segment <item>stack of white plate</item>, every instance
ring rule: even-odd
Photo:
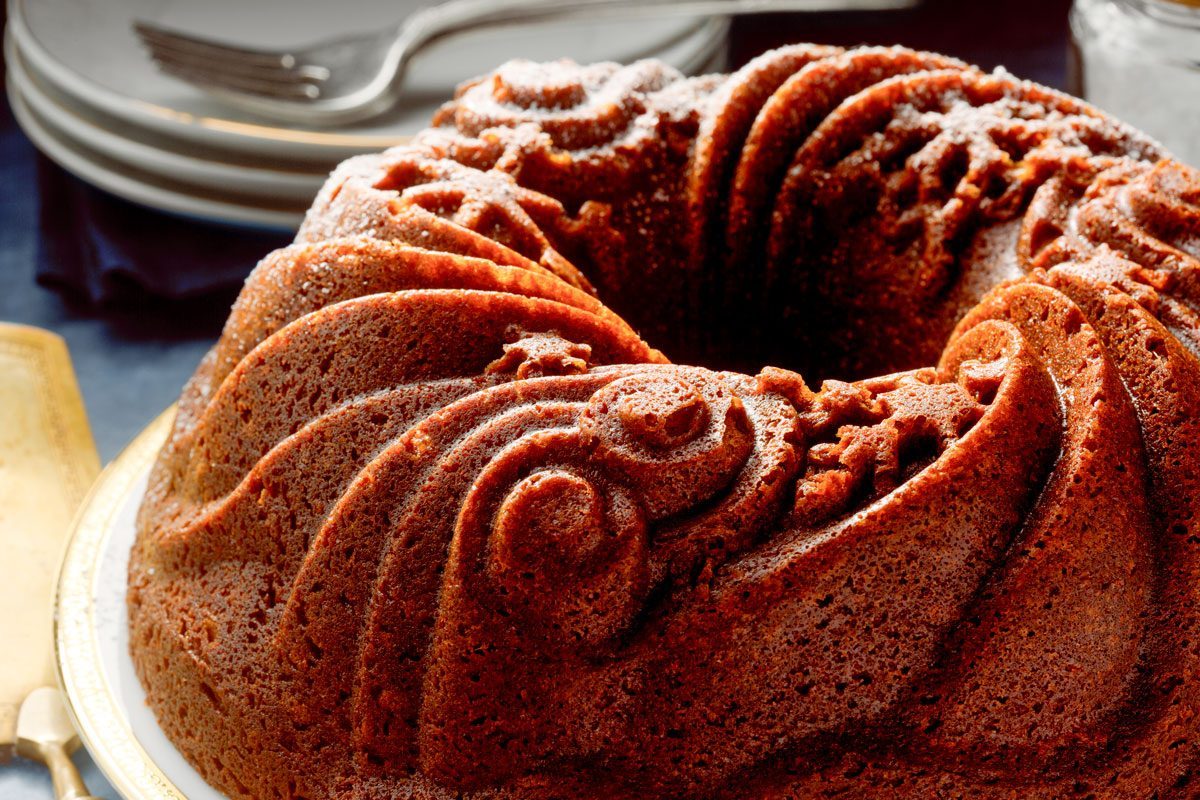
[[[222,222],[286,229],[295,227],[331,168],[350,155],[381,150],[424,128],[440,103],[449,98],[455,85],[510,58],[631,61],[656,56],[689,74],[721,68],[728,23],[723,18],[551,23],[473,32],[435,44],[415,57],[406,78],[402,103],[387,115],[345,127],[324,130],[286,127],[224,105],[192,87],[157,72],[130,28],[135,19],[251,47],[284,47],[393,26],[423,0],[104,0],[9,0],[5,53],[9,99],[20,126],[47,156],[84,180],[118,196],[160,210]]]

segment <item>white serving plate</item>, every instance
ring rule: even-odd
[[[301,208],[307,207],[327,178],[328,169],[319,172],[268,168],[247,163],[237,163],[217,158],[205,158],[174,151],[157,136],[119,120],[108,121],[108,128],[86,112],[70,104],[51,87],[45,86],[30,74],[13,37],[5,37],[5,59],[8,77],[21,99],[52,133],[62,139],[135,169],[164,177],[173,181],[220,193],[242,193],[255,197],[294,203]]]
[[[54,131],[51,125],[31,108],[10,75],[7,80],[8,98],[18,124],[39,150],[61,167],[87,182],[121,198],[152,208],[205,221],[284,231],[296,230],[303,217],[303,206],[271,206],[249,204],[244,199],[215,193],[198,195],[195,188],[132,168],[108,158]]]
[[[421,0],[356,0],[347,14],[347,4],[315,0],[205,0],[9,0],[8,25],[31,72],[72,100],[97,112],[177,141],[239,153],[329,165],[357,153],[382,149],[425,127],[431,115],[460,82],[516,56],[542,61],[568,56],[582,62],[609,60],[626,62],[653,55],[688,73],[707,64],[724,42],[729,22],[725,18],[543,23],[472,32],[437,43],[413,59],[405,86],[406,101],[385,116],[336,130],[289,129],[223,105],[193,87],[160,74],[145,55],[129,25],[137,18],[201,35],[261,46],[292,45],[399,23]]]
[[[149,425],[98,478],[76,519],[60,571],[56,594],[55,645],[59,677],[80,736],[100,769],[125,800],[219,800],[223,796],[204,781],[163,734],[147,706],[129,654],[125,604],[127,560],[135,535],[135,518],[151,466],[168,433],[174,414],[173,407]]]

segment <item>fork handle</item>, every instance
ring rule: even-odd
[[[914,6],[918,0],[450,0],[445,3],[425,8],[408,18],[401,27],[394,52],[403,60],[425,45],[435,40],[480,27],[529,22],[577,18],[599,19],[608,18],[721,15],[793,11],[868,10],[882,10]]]

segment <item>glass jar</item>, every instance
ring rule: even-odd
[[[1155,137],[1179,159],[1200,167],[1200,0],[1076,0],[1070,16],[1074,51],[1072,90],[1094,104]]]

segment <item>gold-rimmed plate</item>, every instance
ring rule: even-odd
[[[151,466],[169,431],[174,415],[173,406],[148,426],[97,479],[76,518],[60,570],[55,601],[55,649],[59,678],[81,737],[97,765],[120,794],[128,800],[215,800],[222,796],[199,776],[161,731],[146,703],[129,655],[125,603],[128,556],[134,540],[136,514]]]

